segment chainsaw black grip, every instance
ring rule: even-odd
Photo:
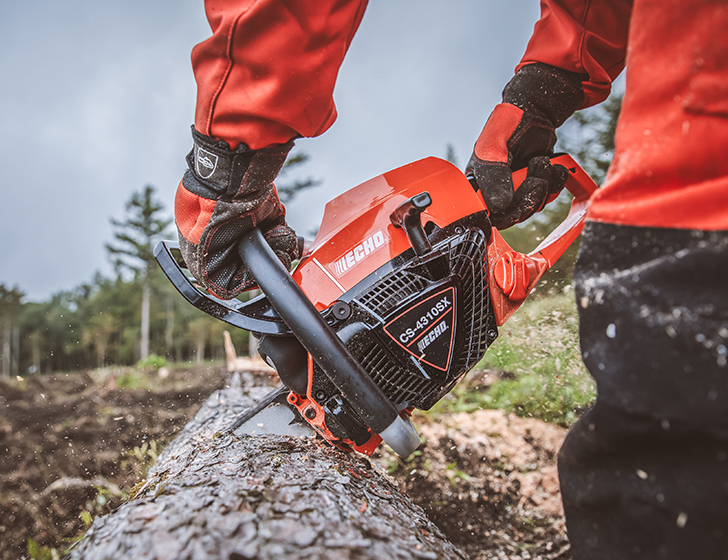
[[[356,360],[296,283],[267,243],[259,230],[254,229],[243,237],[237,247],[238,253],[273,307],[313,359],[336,386],[354,409],[375,433],[380,434],[392,425],[399,417],[397,409]]]

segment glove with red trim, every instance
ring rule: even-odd
[[[187,157],[188,168],[178,187],[175,199],[175,221],[178,229],[180,248],[187,267],[196,279],[207,289],[220,298],[229,299],[255,286],[255,282],[238,255],[236,245],[243,235],[255,227],[259,228],[271,247],[286,267],[290,268],[291,260],[298,257],[298,246],[296,234],[285,222],[285,210],[278,197],[273,181],[282,167],[293,142],[253,151],[243,144],[231,151],[227,143],[201,134],[193,128],[194,148]]]
[[[555,130],[585,102],[580,75],[540,63],[523,66],[504,89],[503,102],[495,107],[477,141],[465,172],[474,178],[489,210],[492,224],[499,229],[505,229],[528,218],[558,196],[568,177],[568,171],[561,165],[552,166],[549,161],[556,139]],[[528,166],[527,178],[518,189],[514,191],[512,171]]]

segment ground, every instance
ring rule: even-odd
[[[0,383],[0,559],[59,556],[83,533],[94,517],[111,511],[121,503],[135,484],[141,481],[158,454],[191,417],[211,392],[225,385],[230,377],[220,365],[199,367],[140,372],[129,370],[101,370],[85,373],[34,376]],[[554,457],[566,430],[532,419],[522,419],[495,409],[443,415],[419,414],[414,419],[425,442],[412,458],[404,462],[384,448],[373,457],[378,468],[387,470],[406,494],[419,504],[450,539],[473,559],[507,558],[540,559],[568,559],[570,555],[564,529]]]

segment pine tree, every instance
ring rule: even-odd
[[[303,180],[296,180],[290,183],[277,180],[275,184],[280,199],[283,204],[291,202],[295,196],[303,190],[320,185],[321,181],[310,178]],[[310,157],[304,153],[299,153],[288,157],[281,171],[279,178],[284,176],[293,169],[307,162]]]
[[[143,362],[149,355],[149,315],[151,290],[150,279],[151,270],[155,263],[153,252],[155,242],[163,236],[172,220],[159,217],[165,207],[155,199],[155,188],[148,184],[142,191],[134,193],[126,205],[127,217],[125,221],[110,220],[117,231],[113,234],[119,245],[106,244],[106,248],[117,271],[126,270],[131,271],[142,283],[143,295],[142,299],[141,320],[140,357]]]

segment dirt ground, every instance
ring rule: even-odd
[[[0,559],[28,557],[29,538],[34,558],[59,556],[82,534],[93,518],[111,511],[124,501],[132,487],[142,479],[160,451],[195,413],[203,401],[230,378],[222,366],[172,369],[162,381],[156,372],[133,377],[112,371],[36,376],[0,383]],[[570,555],[563,522],[554,457],[566,432],[561,428],[495,411],[482,410],[471,414],[460,413],[438,419],[419,414],[414,421],[427,442],[405,462],[383,448],[374,457],[376,464],[394,477],[401,489],[413,499],[458,547],[474,559],[569,559]]]
[[[459,413],[433,421],[421,418],[416,419],[418,430],[426,440],[414,457],[402,462],[383,448],[380,463],[393,474],[401,490],[425,510],[428,516],[447,536],[450,540],[473,559],[557,559],[564,560],[571,557],[564,524],[556,465],[556,454],[565,435],[564,429],[532,419],[522,419],[498,410],[480,410],[473,413]]]

